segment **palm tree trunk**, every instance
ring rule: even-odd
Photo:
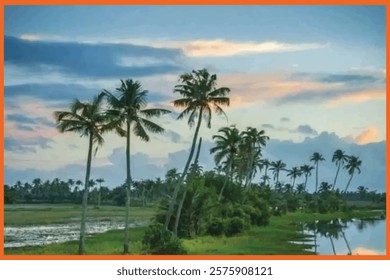
[[[178,228],[182,210],[183,205],[186,197],[187,192],[187,188],[188,187],[184,186],[183,195],[180,201],[175,219],[174,230],[174,235],[177,236]],[[201,147],[202,139],[202,137],[200,137],[198,146],[197,153],[195,157],[194,161],[195,165],[198,161],[199,156]]]
[[[334,255],[336,255],[335,247],[334,244],[333,240],[331,236],[329,236],[331,242],[332,248]]]
[[[334,190],[335,186],[339,171],[341,166],[341,162],[339,162],[337,171],[335,176],[334,183],[332,188],[332,192]]]
[[[219,195],[218,200],[219,202],[222,198],[223,192],[228,183],[229,180],[231,175],[232,166],[230,166],[228,172],[227,172],[225,180],[223,185],[221,189]]]
[[[265,168],[264,181],[263,180],[264,187],[266,185],[267,171],[268,167],[266,164]]]
[[[353,173],[352,173],[350,178],[344,191],[344,193],[346,193],[352,179],[353,175]]]
[[[125,223],[124,242],[124,254],[129,254],[129,222],[130,202],[131,180],[130,159],[130,124],[131,123],[127,122],[126,153],[126,164],[127,168],[126,187],[126,200],[125,219]]]
[[[342,235],[343,237],[349,252],[349,255],[352,255],[352,252],[348,242],[345,235],[344,231],[342,231]]]
[[[308,178],[308,174],[306,174],[305,177],[305,186],[304,191],[306,191],[307,183]]]
[[[318,162],[317,160],[316,167],[316,184],[315,193],[317,193],[318,185]]]
[[[185,177],[191,162],[195,149],[197,139],[202,119],[203,108],[202,110],[201,108],[199,113],[198,120],[198,121],[193,138],[192,144],[189,156],[183,171],[175,187],[172,199],[167,212],[165,223],[164,225],[165,229],[168,229],[169,224],[174,211],[174,207],[176,203],[177,196],[180,188],[183,183]]]
[[[93,134],[90,134],[89,141],[89,145],[87,162],[86,173],[84,188],[84,191],[82,203],[82,213],[80,231],[79,247],[79,251],[78,254],[83,256],[84,252],[85,236],[86,222],[87,206],[88,200],[88,196],[89,182],[91,166],[92,153],[93,139]]]

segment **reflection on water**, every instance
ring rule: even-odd
[[[317,221],[303,225],[303,232],[313,236],[313,240],[310,242],[313,246],[313,250],[315,254],[328,255],[379,255],[386,254],[386,219],[371,219],[367,220],[353,219],[336,219],[328,221]]]

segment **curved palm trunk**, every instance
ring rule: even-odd
[[[130,201],[130,196],[131,186],[132,178],[131,180],[130,159],[130,123],[127,123],[126,150],[126,164],[127,168],[126,187],[126,201],[125,218],[125,222],[124,243],[124,254],[129,254],[129,223]]]
[[[251,147],[250,155],[249,160],[247,164],[246,176],[245,177],[244,188],[247,189],[251,184],[252,170],[254,158],[253,151],[253,147]]]
[[[308,177],[308,174],[306,174],[305,177],[305,184],[304,187],[305,185],[304,190],[305,192],[306,190]]]
[[[316,184],[315,193],[317,193],[318,185],[318,162],[317,160],[316,167]]]
[[[352,252],[348,242],[345,235],[344,231],[342,231],[342,235],[348,249],[349,253],[349,255],[352,255]]]
[[[92,153],[93,139],[93,134],[90,134],[89,141],[89,145],[87,161],[86,174],[84,187],[84,191],[82,203],[82,213],[80,231],[79,246],[79,250],[78,254],[83,256],[84,252],[85,236],[86,220],[87,208],[88,198],[89,182],[91,166]]]
[[[183,205],[186,197],[187,192],[187,188],[188,187],[184,186],[183,195],[180,201],[177,212],[175,220],[174,229],[174,233],[176,237],[177,235],[178,227],[181,215]],[[197,163],[201,147],[202,139],[202,137],[200,137],[197,153],[195,158],[194,163]]]
[[[231,176],[232,166],[230,166],[223,185],[221,189],[218,197],[218,201],[220,201],[222,198],[223,192],[229,181]]]
[[[344,193],[346,193],[351,181],[353,177],[353,173],[352,173],[350,178],[344,191]]]
[[[165,223],[164,225],[165,229],[168,229],[169,224],[174,211],[174,207],[176,203],[177,196],[180,188],[183,182],[191,162],[195,149],[197,139],[202,119],[202,115],[203,111],[202,108],[199,113],[199,117],[198,121],[194,135],[190,152],[189,156],[184,169],[175,187],[172,199],[167,212]]]
[[[338,165],[338,167],[335,177],[333,185],[332,190],[333,191],[335,187],[337,178],[338,176],[341,165],[341,160]]]
[[[334,255],[336,255],[335,247],[334,244],[333,239],[330,235],[329,237],[331,242],[332,248]]]

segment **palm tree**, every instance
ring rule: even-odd
[[[318,165],[319,161],[323,161],[325,160],[323,156],[319,153],[318,152],[314,152],[311,158],[310,157],[310,161],[313,161],[316,166],[316,182],[315,193],[317,192],[318,184]]]
[[[310,166],[306,164],[302,166],[300,167],[302,168],[300,168],[305,177],[304,190],[306,190],[307,186],[307,181],[309,176],[311,176],[311,171],[315,169],[314,168],[313,166]]]
[[[286,164],[284,163],[280,160],[273,162],[271,162],[270,167],[271,165],[270,170],[272,170],[274,175],[274,179],[276,186],[279,182],[279,175],[280,171],[285,170]]]
[[[270,163],[268,159],[264,159],[263,158],[262,163],[265,168],[265,171],[263,176],[262,177],[263,181],[263,185],[266,185],[266,180],[269,180],[270,178],[267,174],[268,169],[270,165]]]
[[[75,132],[81,134],[81,136],[89,136],[89,141],[85,180],[84,187],[84,191],[82,203],[82,212],[79,245],[79,254],[84,254],[85,229],[87,208],[88,194],[90,179],[90,175],[92,156],[92,151],[95,145],[97,145],[95,152],[96,155],[98,146],[103,144],[104,141],[102,135],[105,131],[109,130],[109,126],[107,126],[107,115],[102,110],[102,97],[100,96],[94,98],[92,102],[82,102],[77,99],[73,101],[70,107],[70,111],[58,111],[54,112],[54,115],[58,129],[61,133],[66,132]]]
[[[164,128],[149,120],[154,117],[159,117],[164,114],[171,113],[167,110],[158,108],[147,108],[147,95],[148,91],[143,89],[140,82],[129,79],[125,81],[121,80],[121,86],[115,90],[120,94],[117,96],[104,89],[101,95],[106,97],[110,108],[107,112],[113,119],[112,125],[117,133],[121,136],[126,138],[126,202],[125,225],[124,250],[124,254],[129,254],[129,238],[128,234],[129,228],[129,219],[130,193],[132,182],[130,163],[130,132],[132,128],[134,134],[142,140],[148,142],[150,138],[147,132],[160,133],[164,132]]]
[[[223,159],[226,171],[226,177],[223,185],[220,191],[219,196],[219,200],[221,200],[223,192],[227,184],[231,177],[233,170],[234,159],[237,154],[239,150],[239,145],[241,141],[241,137],[238,129],[233,126],[229,127],[224,127],[218,130],[223,135],[215,135],[211,138],[216,142],[214,147],[210,149],[210,153],[214,154],[214,160],[217,165],[221,165]]]
[[[246,130],[241,133],[242,141],[241,149],[240,150],[244,153],[242,158],[245,158],[246,167],[244,165],[246,172],[244,187],[248,188],[247,187],[251,185],[251,180],[256,169],[256,161],[260,158],[261,154],[261,147],[266,145],[266,141],[270,138],[265,135],[265,131],[263,130],[258,131],[257,129],[249,126]]]
[[[332,186],[329,183],[325,182],[321,182],[319,189],[319,192],[322,193],[327,193],[331,190]]]
[[[332,158],[332,162],[336,162],[335,163],[337,166],[337,170],[334,181],[332,191],[334,190],[339,171],[342,165],[344,165],[344,163],[348,161],[348,155],[345,154],[345,152],[339,149],[337,149],[334,153]]]
[[[99,184],[98,199],[97,207],[100,208],[101,198],[101,185],[104,181],[105,182],[103,178],[99,178],[96,180]]]
[[[295,182],[296,178],[301,176],[302,174],[301,169],[297,167],[293,167],[289,172],[287,175],[287,176],[292,178],[293,182],[292,187],[293,189],[295,185]]]
[[[362,161],[357,157],[353,156],[349,156],[347,164],[343,167],[349,171],[347,172],[351,175],[344,192],[346,192],[349,186],[355,172],[357,170],[360,175],[361,172],[360,167],[362,163]]]
[[[176,85],[173,92],[181,94],[182,98],[173,101],[175,107],[184,108],[177,118],[179,120],[183,119],[185,116],[189,116],[188,120],[188,124],[191,128],[196,124],[195,130],[189,155],[183,171],[177,184],[176,184],[170,205],[166,215],[165,226],[167,230],[174,211],[177,195],[186,175],[194,154],[200,128],[203,118],[206,120],[208,129],[211,127],[212,109],[219,115],[226,115],[220,105],[229,105],[229,99],[227,96],[231,89],[225,87],[217,88],[217,75],[215,74],[210,75],[206,69],[202,69],[200,70],[194,70],[190,73],[185,73],[180,76],[179,80],[180,84]],[[176,215],[176,220],[181,218]]]

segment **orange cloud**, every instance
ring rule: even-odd
[[[355,143],[360,144],[358,145],[363,145],[368,143],[375,142],[379,141],[378,133],[378,129],[375,128],[375,127],[371,127],[365,130],[355,138]]]
[[[298,92],[311,91],[314,95],[316,92],[320,93],[323,91],[337,90],[343,87],[339,84],[322,83],[313,81],[303,81],[289,80],[290,73],[279,73],[265,74],[261,73],[253,74],[241,74],[219,75],[219,84],[230,88],[231,92],[230,96],[232,106],[236,107],[240,107],[249,105],[253,105],[253,103],[271,101],[279,99],[289,95],[295,94]]]
[[[195,57],[216,56],[231,56],[248,53],[264,53],[283,52],[300,51],[324,47],[324,45],[314,43],[292,44],[271,41],[265,42],[240,42],[229,41],[221,39],[215,40],[200,40],[177,43],[177,47],[182,48],[187,56]]]
[[[361,91],[347,93],[342,96],[340,96],[329,101],[329,105],[336,106],[343,104],[354,103],[362,103],[371,100],[385,100],[386,98],[386,93],[385,89],[375,89],[371,90]]]
[[[379,255],[380,253],[374,250],[362,247],[359,247],[355,249],[352,251],[353,256],[354,255]]]

